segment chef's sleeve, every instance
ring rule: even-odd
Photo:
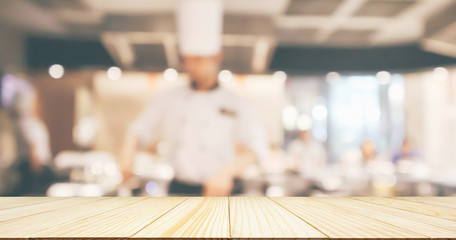
[[[259,163],[263,163],[266,158],[269,150],[268,145],[268,140],[265,128],[263,123],[260,119],[256,109],[252,106],[250,102],[246,101],[241,101],[238,119],[237,138],[238,142],[252,151],[253,151],[256,156]]]
[[[24,136],[29,145],[33,146],[35,151],[36,157],[40,163],[45,164],[49,163],[51,159],[51,155],[50,142],[48,130],[44,123],[39,119],[30,117],[23,120],[21,126],[23,128]]]
[[[128,130],[129,134],[131,134],[137,137],[141,147],[146,147],[153,143],[157,141],[158,136],[161,122],[161,117],[163,116],[164,102],[163,95],[160,94],[149,102],[137,118],[133,122],[130,126]]]

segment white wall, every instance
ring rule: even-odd
[[[404,75],[405,81],[405,92],[406,132],[412,141],[421,151],[426,162],[435,170],[439,171],[456,164],[456,67],[449,68],[449,73],[447,77],[440,77],[435,75],[432,70],[409,74]]]

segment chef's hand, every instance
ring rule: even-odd
[[[120,163],[119,161],[121,171],[123,176],[123,180],[122,183],[124,184],[128,182],[131,178],[133,175],[132,171],[133,165],[134,157],[138,148],[139,141],[137,137],[135,135],[129,134],[128,134],[122,147],[120,157]]]
[[[203,196],[208,197],[216,197],[229,196],[231,193],[234,186],[234,175],[228,171],[219,171],[214,175],[207,180],[206,181],[203,185]]]
[[[37,150],[36,152],[36,147],[32,145],[31,147],[30,145],[30,151],[31,155],[30,158],[29,167],[32,173],[37,174],[41,173],[42,169],[43,169],[43,165],[40,161],[38,157]]]
[[[31,171],[35,174],[37,174],[41,173],[42,169],[43,169],[43,165],[39,162],[35,160],[32,160],[30,163],[30,167]]]
[[[121,170],[123,178],[122,183],[124,183],[128,182],[131,178],[133,176],[132,171],[130,168],[125,167],[124,166]]]

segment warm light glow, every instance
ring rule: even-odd
[[[376,76],[377,79],[380,84],[385,85],[389,83],[391,79],[391,74],[389,72],[385,71],[381,71],[377,73]]]
[[[271,186],[267,188],[266,192],[266,196],[271,197],[281,197],[285,196],[285,191],[282,187],[278,186]]]
[[[286,107],[285,107],[282,114],[282,119],[283,127],[287,130],[294,130],[296,126],[296,122],[299,116],[299,112],[294,106],[290,105]]]
[[[302,131],[309,130],[311,129],[312,125],[312,120],[310,116],[306,114],[301,114],[298,119],[297,122],[297,128]]]
[[[110,67],[107,72],[107,74],[109,78],[109,79],[114,80],[119,80],[121,78],[122,74],[122,70],[120,68],[116,67]]]
[[[326,79],[328,83],[332,84],[336,82],[340,77],[340,74],[336,72],[330,72],[326,75]]]
[[[55,79],[59,79],[63,77],[64,73],[64,68],[63,66],[58,64],[53,64],[55,65],[50,66],[49,71],[50,76]]]
[[[109,175],[107,176],[112,176],[116,175],[116,174],[118,171],[117,165],[113,162],[109,162],[104,165],[104,174]]]
[[[315,139],[319,140],[320,141],[326,141],[327,139],[327,129],[325,125],[320,123],[319,124],[314,126],[312,129],[312,133]]]
[[[274,80],[282,82],[285,82],[287,78],[287,74],[284,72],[282,71],[278,71],[274,73],[272,77],[273,77]]]
[[[323,105],[319,104],[319,105],[314,106],[312,110],[312,115],[314,119],[318,120],[322,120],[326,119],[327,115],[327,108]]]
[[[232,77],[232,73],[228,70],[223,70],[219,73],[219,77],[218,75],[220,81],[223,82],[227,82],[231,81]]]
[[[404,99],[404,87],[398,84],[393,84],[389,87],[388,92],[388,97],[390,102],[395,105],[399,105],[403,103]]]
[[[150,181],[146,183],[145,188],[146,192],[150,195],[152,195],[156,194],[159,190],[159,185],[154,181]]]
[[[433,75],[434,79],[439,80],[443,80],[447,79],[447,78],[449,74],[447,69],[443,67],[438,67],[433,70]]]
[[[165,70],[163,74],[164,79],[168,81],[174,81],[178,79],[178,73],[175,69],[171,68],[169,68]]]
[[[90,167],[90,172],[94,175],[99,175],[103,174],[104,166],[102,162],[98,161],[97,161],[93,163],[92,163]]]

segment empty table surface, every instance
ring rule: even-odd
[[[410,197],[390,198],[368,197],[320,197],[289,197],[279,198],[257,197],[131,197],[127,198],[115,197],[81,198],[13,197],[2,197],[0,201],[0,239],[158,239],[456,239],[456,197]]]

